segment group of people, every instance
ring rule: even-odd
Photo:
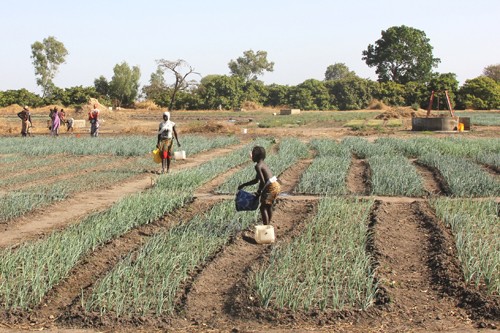
[[[266,152],[264,148],[260,146],[255,146],[251,152],[251,158],[255,165],[256,177],[251,180],[238,186],[238,190],[250,185],[259,184],[256,194],[259,198],[260,204],[260,210],[263,224],[270,224],[272,216],[272,206],[280,191],[280,185],[277,179],[272,173],[269,167],[265,164]],[[164,112],[157,134],[157,147],[160,151],[160,155],[162,163],[162,168],[161,173],[170,173],[171,160],[173,156],[173,147],[174,139],[179,147],[182,147],[179,141],[175,122],[171,121],[170,116],[170,112]],[[56,136],[59,134],[59,128],[62,123],[66,123],[68,132],[73,129],[73,118],[66,120],[63,108],[59,111],[56,107],[50,110],[51,123],[49,127],[51,131],[51,135]],[[31,115],[27,106],[24,106],[23,110],[17,114],[22,121],[22,128],[21,132],[22,136],[26,136],[32,124]],[[91,129],[90,133],[92,137],[97,137],[99,128],[99,110],[95,104],[94,108],[88,113]]]
[[[67,128],[67,132],[69,131],[73,131],[73,118],[66,119],[66,114],[64,110],[64,109],[59,110],[57,109],[59,108],[55,107],[52,109],[50,109],[49,118],[50,118],[48,126],[52,136],[57,136],[59,135],[59,131],[61,124],[66,124]]]

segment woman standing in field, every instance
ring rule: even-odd
[[[55,107],[52,113],[52,118],[51,135],[54,136],[58,136],[59,132],[60,122],[60,115],[56,107]]]
[[[170,112],[163,112],[163,121],[159,125],[158,137],[157,146],[160,151],[160,156],[162,160],[162,169],[161,173],[169,172],[170,168],[170,164],[172,156],[173,138],[174,137],[179,147],[181,146],[178,140],[178,137],[175,125],[175,123],[170,120]]]

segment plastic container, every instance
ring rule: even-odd
[[[274,243],[275,239],[274,228],[272,225],[258,225],[256,226],[255,227],[255,237],[254,235],[255,241],[259,244],[265,244]]]
[[[160,154],[160,150],[157,148],[152,151],[153,162],[154,161],[156,163],[160,163],[162,162]]]
[[[247,128],[243,128],[242,130],[242,134],[247,134]]]
[[[459,132],[463,132],[464,130],[464,123],[458,123],[458,130]]]
[[[186,159],[186,154],[184,150],[180,151],[178,151],[174,152],[174,157],[176,160],[185,159]]]

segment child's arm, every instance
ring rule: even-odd
[[[245,187],[251,185],[257,184],[260,181],[256,178],[250,181],[245,183],[238,186],[238,190],[240,190]]]

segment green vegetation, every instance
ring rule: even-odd
[[[332,140],[324,139],[316,139],[311,142],[312,147],[318,152],[318,155],[308,169],[302,175],[299,183],[295,192],[301,193],[320,194],[341,195],[347,193],[346,181],[347,175],[351,161],[351,154],[348,148]]]
[[[459,197],[475,197],[500,196],[500,184],[495,179],[476,164],[464,159],[450,156],[435,154],[427,154],[420,157],[418,161],[424,164],[437,169],[443,177],[452,195]]]
[[[143,156],[148,154],[156,147],[156,138],[143,136],[122,136],[124,137],[101,138],[94,138],[88,137],[82,138],[72,137],[62,138],[56,142],[53,137],[36,137],[29,140],[19,137],[6,138],[2,140],[2,145],[0,148],[0,154],[9,154],[9,153],[39,156],[44,156],[58,154],[83,155],[105,155],[128,156]],[[220,136],[207,140],[206,137],[195,135],[185,135],[181,139],[182,149],[191,155],[211,149],[222,147],[239,142],[238,138],[233,136]]]
[[[284,171],[295,163],[300,159],[308,156],[308,148],[306,144],[294,138],[284,138],[279,145],[279,150],[277,154],[268,153],[265,162],[270,168],[275,176],[279,176]],[[236,192],[239,185],[250,180],[255,178],[255,168],[252,163],[245,168],[234,174],[216,189],[216,193],[222,193],[231,194]],[[271,145],[270,144],[263,147],[267,149]],[[248,192],[252,190],[251,187],[247,187]],[[255,190],[257,185],[254,185]]]
[[[313,221],[307,223],[303,232],[288,244],[273,248],[268,265],[260,269],[254,276],[256,292],[262,305],[295,311],[303,309],[308,310],[316,308],[323,310],[329,308],[334,310],[355,309],[365,309],[373,303],[376,288],[371,267],[371,260],[366,251],[366,245],[368,234],[368,219],[373,201],[356,200],[334,197],[325,197],[319,203],[318,212]]]
[[[370,182],[371,188],[371,194],[376,195],[401,196],[422,196],[425,192],[422,177],[418,174],[414,166],[404,156],[395,154],[396,155],[390,155],[372,156],[367,159],[371,172]]]
[[[160,176],[155,186],[150,190],[124,198],[106,211],[88,216],[81,223],[71,226],[63,231],[55,232],[47,238],[37,242],[23,245],[16,249],[8,249],[0,251],[0,303],[5,309],[31,308],[40,302],[44,295],[56,284],[67,275],[71,268],[86,254],[102,244],[126,232],[132,228],[155,221],[164,214],[182,206],[191,199],[196,188],[213,178],[221,172],[244,162],[248,157],[248,152],[255,143],[252,143],[243,148],[220,158],[209,161],[196,168],[184,170],[172,174]]]
[[[182,284],[186,281],[197,266],[201,265],[223,247],[235,233],[247,227],[258,218],[256,212],[249,212],[237,213],[234,209],[234,201],[226,201],[213,207],[209,212],[197,216],[192,220],[177,226],[165,233],[156,235],[151,239],[136,253],[132,253],[118,265],[98,283],[91,294],[84,298],[83,303],[87,311],[114,312],[117,317],[152,314],[159,315],[165,312],[172,313],[175,307],[179,290]]]
[[[448,226],[450,226],[454,236],[458,254],[466,282],[471,283],[478,287],[484,283],[489,293],[496,295],[500,294],[500,219],[498,215],[499,206],[494,200],[482,201],[475,201],[468,199],[455,200],[449,199],[436,199],[431,201],[432,206],[435,208],[437,216]]]

